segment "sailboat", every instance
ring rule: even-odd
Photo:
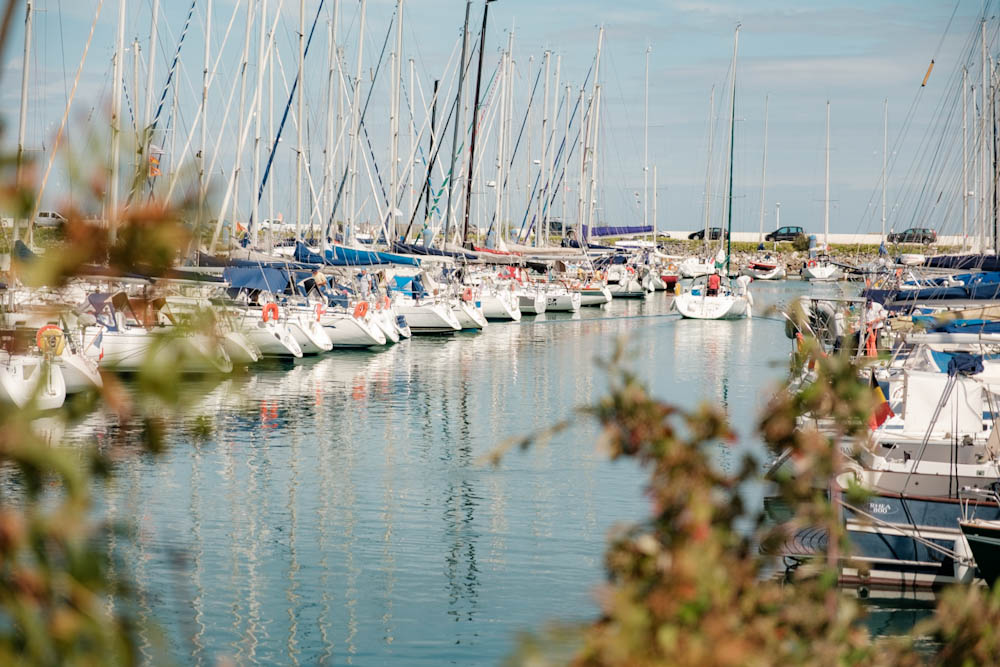
[[[756,280],[778,280],[785,277],[785,269],[778,258],[772,257],[768,252],[762,257],[756,257],[750,260],[741,273]],[[765,101],[764,142],[762,165],[762,174],[759,225],[759,242],[763,247],[764,239],[764,233],[763,228],[765,209],[768,121],[768,100],[766,96]]]
[[[840,270],[838,266],[832,263],[826,255],[814,255],[811,251],[810,258],[801,272],[802,279],[816,282],[837,280],[840,276]],[[825,167],[824,229],[824,249],[828,249],[830,206],[830,104],[827,100],[826,109],[826,134]]]
[[[750,277],[742,276],[733,284],[728,278],[729,269],[732,217],[734,140],[735,130],[736,70],[738,48],[738,41],[740,26],[735,31],[731,94],[729,176],[727,187],[727,234],[721,241],[716,263],[711,274],[696,278],[688,289],[677,296],[672,304],[683,317],[693,319],[739,319],[751,316],[752,298],[749,291]],[[721,276],[716,273],[724,265],[725,271]],[[726,251],[723,256],[722,243],[726,244]]]

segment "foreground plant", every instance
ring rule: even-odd
[[[597,593],[601,615],[587,627],[557,630],[525,639],[511,662],[521,664],[571,663],[582,665],[710,664],[715,665],[862,664],[923,664],[929,656],[907,638],[873,639],[861,623],[863,607],[837,589],[838,561],[849,549],[841,523],[825,489],[838,463],[830,439],[814,430],[796,427],[798,417],[806,413],[834,424],[838,438],[861,435],[873,406],[871,392],[857,378],[857,370],[846,357],[824,357],[807,344],[795,363],[813,365],[817,380],[796,392],[780,389],[762,415],[758,428],[761,438],[776,451],[790,450],[798,474],[778,473],[773,490],[794,512],[791,521],[776,527],[760,511],[746,507],[740,494],[745,484],[762,481],[760,463],[747,456],[736,474],[724,474],[712,463],[714,449],[738,440],[722,412],[709,405],[690,411],[654,399],[634,374],[623,368],[621,350],[607,367],[611,380],[610,395],[581,410],[601,423],[600,443],[608,448],[612,458],[636,458],[649,473],[650,518],[612,537],[605,558],[607,582]],[[937,660],[947,664],[988,664],[1000,660],[1000,600],[985,590],[957,589],[942,597],[936,616],[915,628],[914,635],[939,640]],[[773,553],[798,527],[818,527],[829,533],[829,551],[794,571],[785,581],[775,576]]]

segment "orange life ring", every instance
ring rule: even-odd
[[[463,291],[462,298],[465,301],[470,302],[473,300],[473,296],[471,287],[468,287]]]
[[[268,322],[270,318],[276,321],[279,319],[279,310],[277,304],[272,302],[267,304],[263,307],[262,314],[262,318],[263,322]],[[269,312],[271,315],[269,318]]]
[[[382,301],[383,303],[383,308],[387,310],[391,308],[391,304],[390,300],[388,296],[384,296]]]
[[[369,305],[367,301],[360,301],[356,306],[353,312],[353,316],[357,319],[363,319],[367,314],[369,310]]]
[[[44,326],[39,329],[36,335],[36,343],[39,349],[44,353],[50,353],[56,356],[61,355],[64,349],[65,343],[65,338],[61,329],[56,325],[49,324]]]
[[[315,307],[316,317],[318,323],[321,319],[322,315],[326,313],[326,307],[321,303],[317,303]]]
[[[627,270],[630,273],[635,273],[635,269],[633,267],[629,266],[628,265]]]
[[[808,267],[813,268],[817,266],[817,262],[814,260],[809,260],[807,264]]]

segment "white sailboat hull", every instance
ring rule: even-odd
[[[832,264],[824,263],[816,263],[812,266],[808,265],[802,269],[801,274],[802,278],[809,281],[818,282],[824,282],[835,281],[839,279],[840,273],[839,267]]]
[[[748,301],[745,296],[729,295],[708,296],[697,294],[685,293],[675,297],[673,304],[682,317],[690,319],[718,320],[723,319],[740,319],[748,316],[750,310]]]

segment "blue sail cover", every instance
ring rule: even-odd
[[[295,246],[294,257],[296,261],[307,264],[324,265],[331,265],[323,256],[310,250],[303,242],[297,241]]]
[[[442,256],[472,260],[476,260],[477,256],[469,253],[448,251],[443,250],[418,244],[410,244],[399,242],[392,243],[393,251],[411,254],[433,256]]]
[[[367,265],[394,264],[416,266],[420,266],[420,260],[395,254],[380,252],[354,249],[337,245],[333,245],[323,253],[328,261],[340,265],[360,266]]]
[[[949,255],[930,257],[925,260],[925,266],[939,268],[968,269],[977,268],[986,271],[1000,271],[1000,256],[970,254],[968,255]]]
[[[628,226],[609,226],[589,227],[584,224],[583,229],[584,238],[595,237],[603,237],[618,236],[636,234],[649,234],[653,232],[653,227],[650,225]]]
[[[288,285],[289,279],[287,272],[272,268],[259,267],[226,267],[223,272],[223,278],[234,289],[266,290],[275,293],[282,293]]]

